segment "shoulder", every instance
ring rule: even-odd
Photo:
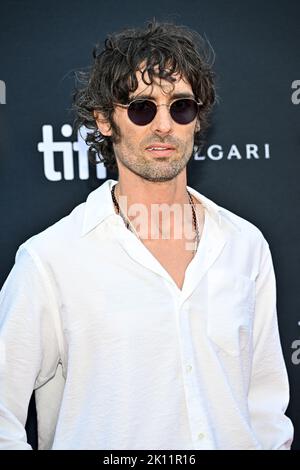
[[[48,227],[44,230],[34,235],[25,241],[19,248],[17,254],[25,250],[34,258],[34,254],[40,255],[42,257],[48,257],[48,255],[56,253],[61,254],[69,247],[71,246],[79,240],[80,236],[86,203],[85,202],[78,205],[67,215]]]
[[[256,224],[229,210],[219,205],[220,217],[221,215],[221,220],[225,220],[229,223],[236,228],[237,232],[242,236],[253,239],[260,240],[264,238],[264,236],[260,228]]]
[[[240,239],[256,241],[257,242],[265,240],[264,236],[260,228],[254,223],[230,210],[223,206],[216,203],[216,202],[200,193],[195,190],[192,191],[196,197],[201,203],[201,204],[208,212],[221,229],[225,230],[229,230],[233,236]]]

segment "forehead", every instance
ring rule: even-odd
[[[178,93],[186,93],[189,95],[193,95],[192,88],[188,81],[184,77],[179,74],[173,74],[172,77],[175,81],[170,82],[167,80],[158,77],[154,77],[152,85],[148,85],[145,81],[149,83],[150,82],[149,77],[147,71],[144,76],[145,82],[142,77],[142,73],[139,69],[136,73],[136,75],[138,82],[138,86],[133,94],[136,98],[139,95],[145,95],[156,99],[162,96],[171,96]]]

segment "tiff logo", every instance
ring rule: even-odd
[[[0,80],[0,104],[6,104],[6,85],[4,81],[2,80]]]
[[[291,88],[296,90],[292,93],[291,97],[291,100],[293,104],[298,105],[300,102],[300,80],[294,80],[292,83]]]
[[[73,142],[67,141],[62,141],[54,142],[53,137],[53,127],[50,125],[44,125],[42,128],[42,142],[39,142],[37,147],[39,152],[43,153],[44,173],[46,178],[51,181],[70,180],[74,179],[74,168],[75,160],[78,167],[79,179],[84,180],[89,178],[88,146],[86,144],[84,140],[87,133],[87,128],[81,128],[77,135],[77,141]],[[106,169],[103,163],[98,163],[96,166],[96,175],[98,179],[106,179]],[[55,153],[62,153],[63,172],[59,171],[55,168]],[[65,123],[61,128],[61,133],[63,137],[70,138],[72,134],[72,127]],[[76,152],[79,158],[74,157],[74,152]]]

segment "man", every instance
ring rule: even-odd
[[[2,337],[0,447],[4,449],[29,449],[24,428],[30,396],[35,388],[40,449],[290,449],[293,432],[292,424],[284,414],[288,403],[288,382],[277,328],[275,279],[268,243],[256,227],[187,186],[186,166],[205,126],[214,100],[213,74],[202,50],[196,47],[196,35],[186,28],[153,22],[144,29],[126,30],[107,39],[103,51],[95,51],[93,67],[84,85],[75,95],[78,126],[84,125],[91,130],[87,138],[91,153],[102,158],[108,168],[118,164],[118,181],[108,180],[66,217],[26,242],[19,248],[14,266],[3,288],[1,296]]]

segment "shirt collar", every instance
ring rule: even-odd
[[[81,236],[85,235],[93,229],[108,217],[115,214],[115,212],[111,196],[111,187],[118,182],[109,178],[98,188],[89,194],[85,204],[84,217],[82,227]],[[224,227],[224,223],[229,222],[229,227],[239,231],[240,228],[230,215],[230,212],[220,206],[191,187],[187,186],[187,188],[193,196],[200,201],[209,214],[220,227]]]
[[[111,196],[111,187],[117,183],[117,181],[111,179],[107,179],[100,187],[93,191],[89,194],[85,204],[85,208],[81,234],[82,237],[92,230],[103,221],[108,217],[115,214],[113,203]]]

